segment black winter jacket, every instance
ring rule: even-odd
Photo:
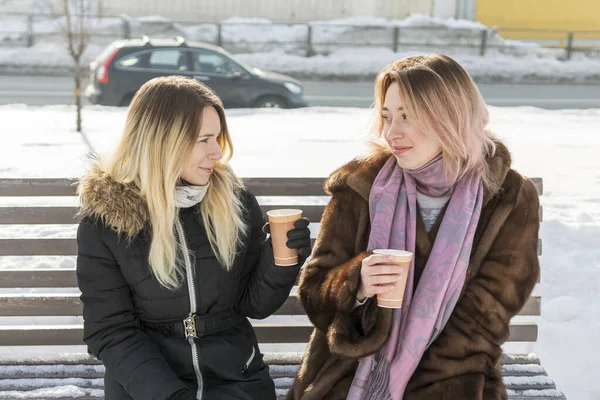
[[[151,272],[148,259],[150,241],[147,206],[134,186],[116,183],[96,165],[80,182],[79,191],[83,218],[78,230],[77,276],[83,305],[84,339],[89,348],[105,365],[105,399],[110,400],[165,400],[186,387],[194,393],[200,385],[205,400],[238,399],[276,399],[274,385],[260,352],[254,330],[246,317],[260,319],[269,316],[283,304],[295,282],[300,267],[279,267],[274,265],[271,246],[261,229],[265,219],[254,196],[244,189],[241,194],[246,210],[244,217],[249,227],[249,233],[240,244],[236,261],[229,273],[217,261],[196,208],[181,210],[180,216],[196,275],[195,284],[197,315],[217,324],[212,333],[194,340],[198,350],[199,380],[194,368],[191,345],[185,338],[166,329],[164,323],[182,324],[190,311],[190,295],[186,281],[178,290],[169,290],[161,286]],[[234,317],[236,322],[223,327],[218,325],[222,314]]]

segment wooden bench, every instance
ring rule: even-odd
[[[23,398],[21,391],[30,391],[27,398],[60,398],[103,399],[103,366],[94,358],[86,354],[55,355],[44,357],[20,356],[15,349],[15,354],[0,359],[0,398]],[[81,308],[74,269],[55,268],[35,269],[24,265],[19,265],[19,269],[0,269],[0,317],[81,317]],[[301,208],[311,221],[319,222],[328,198],[323,191],[324,178],[246,178],[245,183],[256,196],[267,196],[271,198],[259,200],[264,211],[276,208]],[[565,399],[548,376],[535,355],[505,355],[503,357],[503,372],[510,399]],[[0,325],[0,346],[69,346],[82,345],[82,325],[41,324],[32,322],[19,325]],[[76,256],[77,250],[75,238],[37,237],[33,238],[0,238],[0,257],[53,256]],[[4,206],[0,204],[0,225],[45,225],[50,224],[75,225],[75,206]],[[75,181],[71,179],[0,179],[0,201],[9,197],[69,197],[75,200]],[[306,318],[299,323],[297,317],[283,324],[266,321],[253,321],[259,343],[307,343],[312,327]],[[276,383],[278,394],[284,396],[298,368],[302,352],[266,352],[265,357]],[[537,340],[538,328],[535,322],[511,323],[509,342],[533,342]],[[304,316],[304,311],[293,293],[275,315],[280,316]],[[540,316],[541,297],[531,295],[519,316]],[[539,195],[543,192],[542,179],[534,179]],[[52,289],[52,293],[39,293],[45,289]],[[64,294],[56,291],[65,287]]]

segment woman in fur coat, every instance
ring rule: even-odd
[[[380,72],[375,82],[375,120],[373,133],[381,144],[368,156],[353,160],[333,173],[325,184],[332,197],[326,209],[313,254],[301,276],[299,297],[315,328],[296,379],[286,398],[301,400],[388,400],[499,400],[508,398],[501,374],[501,346],[509,337],[509,321],[524,305],[539,276],[537,249],[539,222],[539,199],[533,183],[512,169],[509,150],[487,128],[488,110],[473,80],[459,64],[445,55],[412,56],[395,62]],[[375,297],[390,290],[403,273],[408,278],[402,309],[379,308]],[[415,254],[411,267],[403,269],[371,250],[382,248],[407,250]]]

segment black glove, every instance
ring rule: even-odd
[[[286,246],[291,249],[311,248],[310,230],[308,227],[310,223],[309,219],[305,217],[298,219],[294,224],[294,229],[287,232],[288,241],[286,242]],[[268,222],[261,228],[265,234],[270,234],[270,227]]]
[[[168,400],[196,400],[196,395],[191,390],[187,389],[183,389],[174,393],[170,396],[169,396]]]

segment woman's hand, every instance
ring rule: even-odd
[[[374,254],[363,259],[361,267],[361,281],[357,295],[357,299],[360,303],[366,298],[372,297],[378,294],[389,292],[400,279],[405,269],[401,266],[392,262],[394,258],[390,256],[377,254]]]

